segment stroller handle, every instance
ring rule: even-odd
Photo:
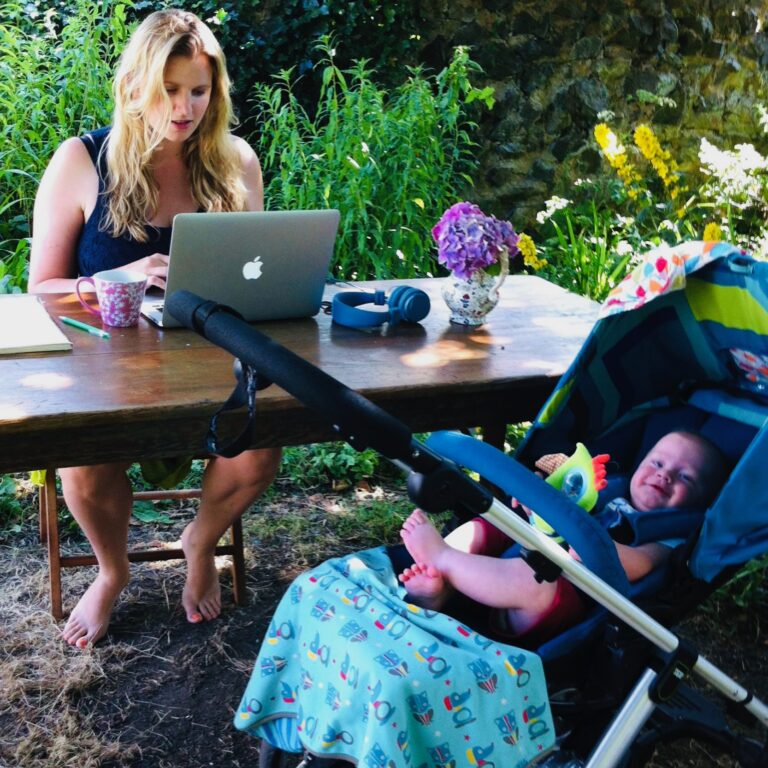
[[[353,390],[247,324],[230,308],[206,299],[186,290],[179,290],[170,295],[167,300],[168,310],[183,324],[253,367],[260,376],[278,384],[310,408],[326,417],[340,437],[358,450],[370,447],[391,460],[408,460],[411,455],[412,433],[404,424]]]

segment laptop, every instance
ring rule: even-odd
[[[339,210],[198,213],[182,213],[174,217],[171,238],[166,295],[182,289],[233,308],[249,322],[312,317],[319,312],[339,222]],[[173,328],[181,325],[166,308],[163,295],[147,293],[142,306],[142,315],[161,328]]]

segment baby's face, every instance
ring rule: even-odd
[[[630,480],[630,495],[633,506],[641,511],[671,507],[690,507],[702,503],[708,495],[709,481],[709,457],[705,446],[695,438],[685,434],[670,433],[659,440],[642,461]]]

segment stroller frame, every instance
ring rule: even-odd
[[[525,505],[549,504],[562,509],[573,522],[573,534],[559,523],[557,528],[589,562],[590,539],[599,541],[606,557],[594,572],[568,555],[563,548],[515,514],[485,488],[468,477],[456,462],[414,439],[409,429],[377,406],[245,323],[228,308],[182,290],[169,297],[169,309],[182,323],[233,354],[241,366],[254,372],[262,387],[275,382],[313,410],[327,418],[341,438],[360,451],[370,446],[409,474],[409,492],[414,503],[432,513],[452,509],[467,518],[480,514],[529,550],[539,552],[580,589],[668,656],[666,665],[659,671],[647,668],[584,763],[577,763],[588,768],[611,768],[622,765],[627,752],[660,702],[669,697],[674,689],[690,672],[756,719],[768,730],[768,706],[626,598],[626,579],[606,532],[570,500],[512,459],[486,446],[501,457],[507,481],[514,484],[516,497]],[[484,467],[482,475],[494,483],[499,467]]]

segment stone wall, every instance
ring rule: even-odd
[[[695,165],[699,141],[703,135],[725,149],[746,140],[765,150],[766,141],[755,115],[755,105],[765,99],[763,72],[768,61],[768,38],[762,25],[768,22],[768,0],[486,0],[421,0],[423,60],[436,69],[445,65],[455,45],[471,45],[473,58],[485,69],[482,84],[492,84],[498,99],[494,109],[480,117],[482,165],[472,198],[489,211],[524,225],[554,191],[560,191],[573,179],[603,167],[591,134],[594,126],[605,109],[615,113],[614,126],[630,129],[640,121],[649,121],[683,167]],[[639,89],[668,97],[675,105],[660,106],[637,100]]]

